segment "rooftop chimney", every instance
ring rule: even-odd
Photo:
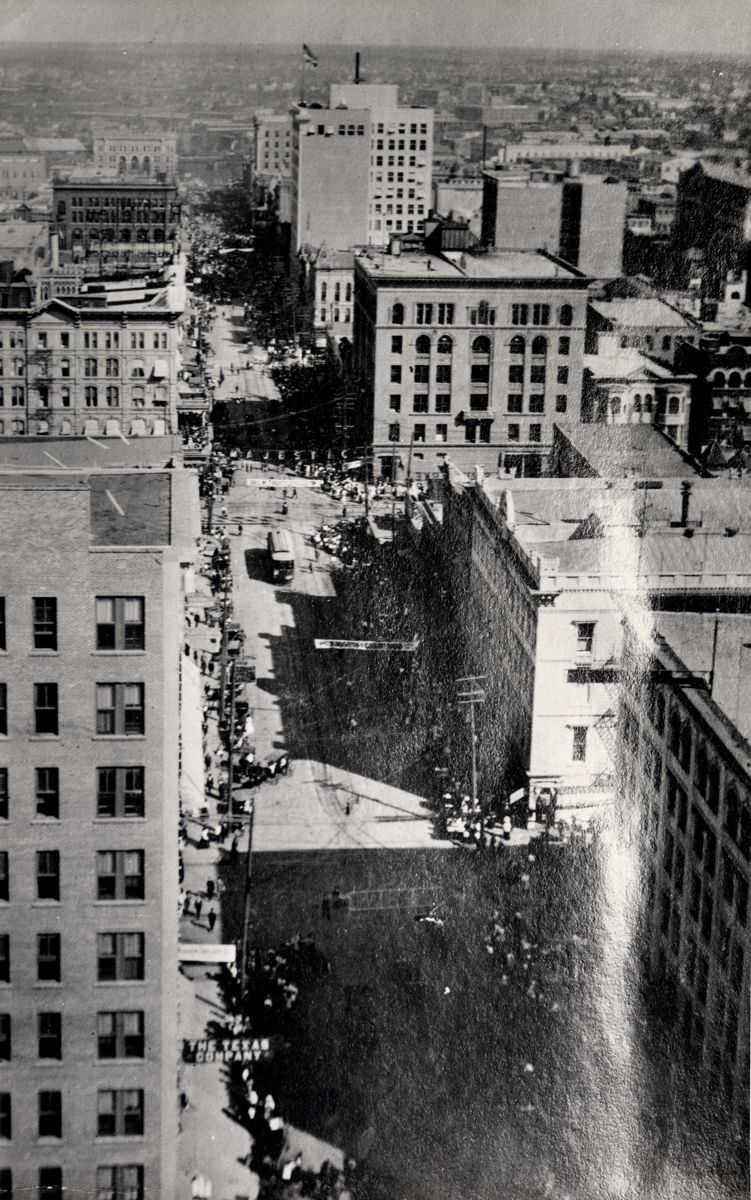
[[[354,83],[359,85],[360,81],[360,52],[356,52],[355,57],[355,66]]]
[[[691,481],[685,480],[681,484],[681,512],[680,525],[685,528],[688,525],[691,493],[692,489]]]

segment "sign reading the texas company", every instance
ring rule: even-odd
[[[198,1064],[211,1062],[240,1063],[266,1061],[273,1057],[272,1038],[231,1038],[221,1039],[213,1038],[194,1040],[183,1039],[183,1061]]]

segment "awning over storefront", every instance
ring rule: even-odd
[[[90,419],[85,421],[84,426],[84,436],[96,436],[99,432],[99,424],[97,420]]]
[[[116,419],[108,419],[105,424],[105,435],[110,436],[119,436],[120,432],[120,422]]]
[[[169,373],[168,370],[167,360],[159,358],[155,360],[152,367],[152,376],[157,379],[167,378]]]
[[[181,753],[180,766],[180,793],[183,812],[188,815],[197,814],[204,804],[204,768],[202,742],[202,699],[200,670],[193,661],[183,655],[182,664],[180,723]]]

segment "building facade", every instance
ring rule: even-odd
[[[177,174],[177,134],[153,134],[120,132],[96,133],[93,140],[93,155],[95,166],[110,174],[119,176],[138,175],[154,178],[161,176],[171,180]]]
[[[350,251],[331,251],[324,248],[319,251],[311,264],[310,286],[313,309],[313,328],[316,344],[323,346],[331,340],[337,347],[343,338],[352,340],[354,296],[354,254]]]
[[[751,797],[748,665],[742,660],[751,635],[751,620],[741,615],[659,614],[649,635],[628,627],[625,660],[643,663],[643,669],[625,674],[619,718],[619,792],[640,817],[644,840],[644,918],[650,972],[661,987],[669,989],[671,1010],[679,1017],[685,1039],[708,1070],[717,1102],[724,1102],[747,1129],[749,1106],[749,967],[748,898],[751,875]]]
[[[540,473],[552,444],[555,415],[579,413],[586,310],[586,277],[553,257],[532,252],[497,252],[485,254],[451,251],[433,254],[403,250],[386,255],[371,251],[355,258],[355,365],[367,390],[369,409],[363,416],[377,474],[403,480],[435,473],[448,457],[463,470],[478,465],[491,472]]]
[[[16,199],[23,199],[39,190],[46,183],[47,173],[45,160],[42,155],[24,154],[0,154],[0,195]]]
[[[744,299],[747,304],[751,298],[749,283],[751,276],[751,177],[747,170],[701,160],[682,173],[678,182],[675,219],[671,242],[675,283],[682,288],[698,270],[701,277],[703,296],[723,299],[728,277],[740,277],[745,271],[746,287]]]
[[[175,985],[177,969],[178,717],[182,608],[180,515],[190,511],[177,474],[136,472],[90,476],[49,472],[0,478],[0,508],[4,528],[0,710],[0,1157],[5,1194],[148,1198],[175,1195],[177,1121]]]
[[[0,436],[48,435],[143,436],[176,432],[182,304],[170,288],[165,288],[166,304],[129,308],[88,306],[83,298],[53,299],[31,309],[0,309]]]
[[[619,337],[614,334],[599,334],[598,353],[584,355],[582,414],[586,420],[612,425],[645,424],[660,428],[679,446],[688,449],[691,412],[691,393],[694,377],[689,374],[682,375],[633,349],[621,347]]]
[[[291,169],[291,251],[296,254],[303,248],[315,249],[326,246],[332,249],[347,249],[368,241],[368,202],[370,139],[370,113],[366,110],[346,110],[316,109],[299,106],[292,112],[293,130]]]
[[[282,114],[259,112],[253,116],[253,178],[289,178],[291,171],[292,143],[292,119],[290,113]]]
[[[172,183],[143,181],[89,179],[80,181],[56,179],[53,184],[53,221],[59,236],[61,261],[88,261],[97,264],[100,272],[105,268],[148,266],[161,263],[175,254],[179,237],[180,211],[176,186]]]

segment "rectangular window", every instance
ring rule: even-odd
[[[97,1136],[103,1137],[124,1136],[142,1136],[144,1127],[144,1094],[142,1089],[126,1089],[108,1090],[100,1089],[97,1094]]]
[[[507,411],[510,413],[522,413],[523,407],[523,398],[521,394],[509,394],[507,397]]]
[[[472,383],[489,383],[489,378],[490,368],[488,363],[477,363],[471,365],[471,372],[470,377]],[[514,369],[510,367],[510,373]]]
[[[528,325],[529,308],[527,304],[512,304],[512,314],[511,323],[515,326]]]
[[[555,402],[555,409],[556,413],[566,413],[567,409],[567,398],[566,394],[557,394]]]
[[[520,438],[520,424],[512,423],[508,425],[508,440],[511,442],[519,442]]]
[[[561,356],[568,356],[570,352],[570,338],[567,336],[561,336],[558,340],[558,354]]]
[[[447,443],[448,426],[445,424],[436,424],[434,437],[436,442]]]
[[[532,322],[534,326],[547,326],[550,322],[550,305],[546,304],[533,304]]]
[[[33,687],[34,691],[34,710],[35,734],[49,734],[58,735],[59,731],[58,710],[58,685],[54,683],[35,683]]]
[[[61,938],[59,933],[39,933],[37,937],[37,981],[45,981],[60,982],[61,976]]]
[[[431,325],[433,322],[433,304],[429,303],[416,303],[416,324],[421,325]]]
[[[577,653],[584,654],[592,654],[595,626],[595,622],[576,622],[576,645]]]
[[[0,853],[0,901],[9,902],[9,851],[2,850]]]
[[[401,354],[403,347],[403,340],[401,335],[392,335],[391,340],[391,352],[394,354]]]
[[[37,870],[37,898],[41,900],[60,900],[60,856],[58,850],[42,850],[36,852]]]
[[[415,424],[414,429],[414,443],[424,443],[426,439],[426,426],[423,424]]]
[[[523,384],[524,378],[524,368],[523,364],[510,364],[508,371],[508,378],[510,383]]]
[[[400,394],[390,394],[389,405],[390,410],[395,412],[399,412],[401,408],[401,398]]]
[[[32,600],[33,608],[33,649],[42,649],[57,650],[57,600],[53,597],[37,597]]]
[[[105,683],[96,685],[96,735],[116,735],[127,736],[142,735],[145,729],[144,714],[144,685],[140,683]]]
[[[441,414],[446,414],[450,412],[451,406],[451,398],[450,394],[438,393],[435,397],[435,412]]]
[[[414,382],[427,385],[429,382],[429,364],[416,364],[414,367]]]
[[[58,1060],[62,1059],[62,1016],[60,1012],[39,1012],[37,1016],[38,1054],[39,1059],[49,1059]]]
[[[59,769],[55,767],[44,767],[35,769],[35,778],[36,814],[41,817],[59,819]]]
[[[70,344],[70,334],[67,332],[60,332],[60,344],[61,348],[65,349],[69,348]]]
[[[439,303],[437,307],[438,311],[438,325],[453,325],[454,321],[454,303]]]
[[[4,651],[7,649],[6,640],[6,627],[5,604],[5,597],[1,595],[0,600],[0,650]]]
[[[413,397],[413,412],[416,413],[423,414],[428,412],[428,394],[415,394]]]
[[[544,394],[537,393],[530,395],[529,402],[529,409],[530,413],[541,414],[545,412],[545,399]]]
[[[140,1011],[105,1011],[97,1013],[97,1050],[99,1059],[116,1058],[144,1058],[144,1014]]]
[[[97,977],[99,981],[144,980],[144,933],[98,933],[97,938]]]
[[[539,443],[543,439],[541,438],[542,428],[540,424],[532,424],[529,428],[529,441]]]
[[[7,820],[9,816],[9,776],[7,767],[0,767],[0,820]]]
[[[62,1168],[54,1166],[39,1167],[38,1180],[38,1194],[39,1200],[64,1200],[63,1175]]]
[[[478,422],[474,420],[466,421],[464,428],[465,432],[465,441],[469,443],[476,443]]]
[[[572,734],[572,761],[577,762],[584,762],[586,758],[587,732],[587,727],[573,727]]]
[[[390,370],[390,381],[393,383],[401,383],[402,373],[402,369],[400,364],[392,364]]]
[[[400,427],[398,423],[391,423],[389,426],[389,442],[398,442],[400,439]]]
[[[96,601],[96,646],[98,650],[141,650],[145,648],[145,639],[144,598],[135,596],[97,596]]]
[[[533,384],[545,384],[546,376],[546,369],[544,364],[535,364],[533,363],[530,369],[530,382]]]
[[[95,1200],[144,1200],[143,1169],[142,1165],[107,1165],[97,1167],[96,1178],[96,1195]]]
[[[6,933],[0,933],[0,982],[5,983],[10,983],[10,935]]]
[[[8,729],[7,696],[7,683],[0,683],[0,735],[7,735]]]
[[[62,1138],[62,1093],[58,1091],[39,1091],[38,1096],[38,1137],[47,1137]]]
[[[557,371],[557,383],[560,385],[567,385],[569,381],[569,371],[567,366],[558,366]]]
[[[0,1092],[0,1140],[10,1140],[12,1136],[11,1095],[9,1092]]]
[[[118,850],[116,851],[100,851],[96,853],[97,900],[144,900],[144,852],[140,850]]]
[[[0,1013],[0,1061],[10,1061],[12,1054],[11,1021],[11,1016],[7,1013]]]
[[[450,364],[439,364],[436,369],[436,382],[443,384],[450,384],[452,377],[452,369]]]

